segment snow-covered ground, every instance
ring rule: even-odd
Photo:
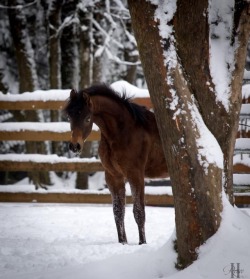
[[[210,239],[200,249],[199,259],[191,266],[183,271],[175,270],[176,253],[173,249],[173,241],[175,237],[174,208],[146,207],[147,220],[146,225],[147,245],[139,246],[137,228],[133,217],[131,205],[126,207],[126,226],[129,245],[118,244],[111,205],[103,206],[72,204],[41,204],[31,203],[27,204],[7,203],[0,203],[0,279],[67,279],[71,278],[78,279],[116,279],[191,278],[214,278],[218,279],[235,278],[250,278],[250,209],[241,209],[233,208],[226,203],[221,226],[217,234]],[[240,272],[240,277],[236,277],[238,268]],[[231,277],[233,271],[235,277]]]

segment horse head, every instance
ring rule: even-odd
[[[70,91],[70,96],[68,102],[64,110],[70,122],[71,132],[71,139],[69,145],[70,150],[76,153],[80,152],[83,144],[91,132],[93,123],[92,104],[89,95],[83,91],[78,91],[74,89]]]

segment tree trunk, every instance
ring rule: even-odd
[[[61,74],[60,70],[61,60],[60,37],[58,33],[58,29],[61,23],[61,16],[62,0],[55,0],[51,3],[51,7],[49,11],[49,65],[50,73],[49,77],[50,81],[50,89],[57,89],[61,88]],[[62,154],[62,144],[58,142],[52,142],[52,153],[58,155]],[[60,113],[56,110],[52,110],[50,113],[51,121],[56,122],[60,121]]]
[[[209,62],[210,64],[208,14],[204,15],[203,11],[208,9],[208,0],[188,2],[184,0],[179,0],[174,22],[175,37],[177,41],[178,55],[185,70],[185,77],[189,80],[192,85],[191,90],[199,104],[199,108],[205,123],[217,140],[224,154],[224,175],[225,179],[223,185],[231,203],[234,204],[233,191],[233,154],[239,120],[239,115],[241,104],[241,86],[245,62],[241,61],[236,65],[231,84],[231,98],[228,110],[221,101],[218,102],[214,93],[216,89],[213,80],[211,76]],[[242,11],[241,9],[239,14],[235,13],[235,31],[240,23],[239,19]],[[239,55],[245,60],[245,53],[238,49]],[[217,25],[221,20],[218,14]],[[240,38],[241,41],[246,40],[246,35],[244,38]],[[211,114],[211,107],[214,112]],[[239,57],[235,60],[239,61]],[[192,4],[192,9],[189,8]],[[232,41],[235,39],[232,36]],[[216,40],[220,39],[219,36]]]
[[[9,6],[16,6],[20,5],[20,8],[12,9],[8,9],[9,19],[11,32],[16,54],[16,58],[18,62],[19,87],[20,92],[26,92],[31,90],[33,91],[37,86],[37,82],[36,67],[34,61],[34,53],[31,44],[27,29],[27,24],[25,15],[22,10],[22,5],[24,5],[23,0],[9,0],[8,3]]]
[[[169,169],[173,190],[176,218],[177,247],[178,251],[178,266],[182,268],[192,263],[197,257],[197,248],[217,231],[221,220],[220,214],[222,210],[221,190],[223,185],[232,200],[232,158],[239,112],[241,90],[236,91],[232,85],[228,110],[223,103],[217,100],[214,93],[216,89],[211,76],[209,64],[209,37],[208,14],[203,12],[208,10],[208,0],[190,1],[181,0],[177,1],[176,11],[171,18],[171,10],[161,2],[158,7],[144,0],[134,1],[128,0],[132,20],[132,24],[135,34],[145,76],[153,104],[166,159]],[[235,76],[242,72],[242,64],[237,65],[238,72]],[[241,89],[240,78],[234,83]],[[162,18],[155,18],[160,13],[165,19],[162,24]],[[173,31],[169,33],[163,32],[167,28]],[[241,50],[240,54],[245,56]]]
[[[19,92],[30,92],[34,91],[37,87],[37,79],[36,68],[34,58],[34,53],[31,44],[27,29],[27,24],[25,14],[23,13],[22,6],[24,4],[23,0],[18,0],[12,1],[8,1],[9,6],[17,6],[17,8],[8,10],[10,26],[13,41],[15,49],[16,56],[18,68],[19,78]],[[34,182],[36,188],[44,184],[50,184],[49,176],[48,173],[40,172],[33,172],[29,174],[30,179]],[[44,153],[46,149],[44,143],[26,142],[26,149],[27,153],[32,153],[34,154],[39,153],[38,150],[43,153]],[[25,121],[36,122],[40,120],[36,111],[25,111],[25,117],[26,117]]]
[[[104,45],[105,37],[100,30],[96,29],[92,34],[92,39],[94,43],[92,48],[93,50],[93,71],[92,82],[93,84],[97,84],[104,81],[103,79],[105,75],[105,65],[104,58],[105,60],[105,55],[101,54],[96,55],[98,48],[103,46]],[[102,1],[101,0],[98,4],[98,12],[93,13],[93,18],[99,23],[103,24],[105,29],[107,23],[106,22],[103,15],[106,11],[106,2]]]
[[[93,34],[92,23],[92,18],[93,16],[91,8],[87,13],[81,10],[78,11],[79,21],[80,19],[80,25],[85,27],[85,29],[80,29],[79,57],[80,71],[80,76],[79,87],[82,89],[90,86],[92,82],[93,76],[93,45],[92,38]],[[88,183],[88,179],[89,173],[79,172],[78,171],[76,181],[76,189],[88,189],[89,184]],[[92,142],[89,141],[84,143],[84,145],[80,157],[85,158],[91,157],[91,152]]]
[[[49,11],[49,61],[50,77],[49,75],[50,81],[50,88],[53,89],[57,89],[61,87],[60,70],[60,56],[61,52],[60,45],[60,38],[58,33],[58,29],[61,23],[61,13],[62,1],[58,0],[55,0],[51,3],[51,7]]]
[[[126,43],[124,47],[124,57],[125,61],[132,62],[132,63],[137,62],[139,58],[138,56],[137,49],[136,45],[131,42],[127,43]],[[129,65],[128,64],[126,73],[125,78],[123,79],[132,84],[135,84],[136,81],[137,65]],[[132,30],[131,21],[128,21],[126,24],[126,28],[127,32],[132,33]],[[124,42],[129,41],[129,38],[126,38]]]
[[[78,4],[78,0],[71,1],[65,1],[62,7],[62,15],[63,21],[68,21],[71,22],[67,24],[63,29],[61,37],[61,60],[62,58],[61,65],[61,75],[62,87],[63,89],[78,88],[78,76],[77,72],[78,70],[78,66],[76,62],[78,58],[77,37],[76,29],[77,29],[76,25],[73,19],[75,17],[77,4]]]
[[[78,16],[80,21],[80,25],[85,27],[84,28],[84,29],[81,28],[79,32],[80,33],[79,52],[80,75],[79,87],[82,89],[88,87],[92,84],[93,76],[93,29],[92,22],[93,14],[92,9],[88,8],[88,13],[81,10],[78,11]]]

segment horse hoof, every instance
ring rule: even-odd
[[[119,240],[119,243],[123,245],[126,245],[127,244],[127,240]]]
[[[147,244],[146,241],[141,241],[140,240],[139,245]]]

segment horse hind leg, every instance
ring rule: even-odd
[[[135,199],[133,209],[134,217],[136,222],[138,226],[139,236],[139,245],[144,244],[146,244],[145,229],[145,211],[144,204],[143,204],[138,200],[140,199]]]
[[[112,196],[113,212],[117,230],[118,238],[119,243],[125,244],[127,243],[127,239],[126,235],[124,222],[125,212],[125,205],[126,201],[125,196],[125,187],[124,178],[122,177],[117,178],[107,173],[105,173],[106,181],[107,183]]]

